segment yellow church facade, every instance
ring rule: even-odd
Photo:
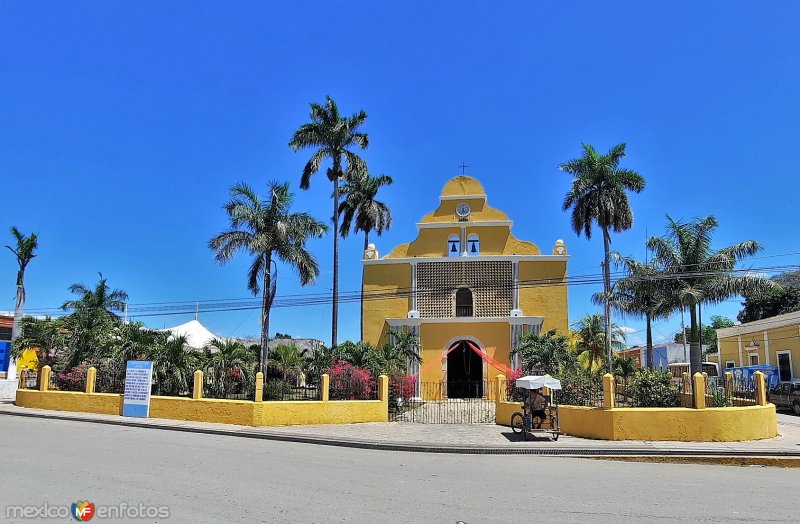
[[[382,258],[372,244],[363,258],[363,324],[364,340],[376,345],[389,342],[394,332],[411,332],[417,334],[422,364],[410,364],[409,374],[416,377],[418,397],[421,383],[441,383],[440,397],[468,398],[488,395],[482,385],[498,374],[518,367],[510,354],[520,336],[528,332],[544,332],[553,328],[568,333],[567,288],[566,282],[568,255],[563,241],[555,240],[544,254],[535,243],[516,239],[511,232],[513,223],[505,213],[489,206],[482,185],[474,178],[460,175],[445,184],[435,211],[425,215],[417,225],[418,235],[414,241],[399,245]]]

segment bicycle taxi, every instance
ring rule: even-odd
[[[531,434],[547,434],[551,440],[556,441],[561,433],[558,418],[558,405],[551,400],[555,397],[551,394],[548,398],[546,394],[547,403],[544,409],[544,417],[536,416],[522,412],[515,412],[511,418],[511,428],[514,433],[522,433],[526,441]],[[541,376],[527,376],[516,379],[515,387],[529,391],[546,389],[551,392],[562,388],[559,380],[548,375]]]

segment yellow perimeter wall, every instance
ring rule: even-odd
[[[775,405],[697,409],[685,408],[619,408],[607,409],[572,406],[559,406],[559,422],[563,433],[578,437],[605,440],[695,441],[702,442],[729,442],[755,440],[778,436]],[[512,402],[497,402],[496,424],[509,425],[512,413],[523,410],[521,404]]]
[[[233,424],[251,426],[272,426],[314,424],[336,424],[370,422],[386,422],[388,418],[388,394],[381,394],[382,399],[373,401],[305,401],[261,402],[152,396],[151,401],[150,416],[154,418]],[[63,411],[116,415],[121,415],[123,395],[113,394],[49,391],[17,390],[16,405],[23,407]]]

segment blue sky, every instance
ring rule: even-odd
[[[344,111],[367,110],[371,145],[364,155],[374,173],[389,173],[396,183],[382,195],[394,212],[394,226],[376,242],[381,253],[416,236],[415,221],[436,206],[438,193],[463,160],[485,187],[491,204],[507,212],[515,222],[514,233],[547,249],[561,237],[571,250],[571,274],[598,273],[603,240],[577,238],[560,206],[570,181],[556,166],[578,154],[583,141],[604,150],[625,140],[629,154],[624,163],[647,177],[648,189],[632,198],[635,228],[613,238],[613,247],[625,254],[643,256],[645,236],[663,233],[666,212],[679,219],[713,213],[720,221],[717,246],[749,238],[763,241],[767,258],[752,261],[754,267],[800,263],[797,253],[799,132],[800,44],[797,34],[800,4],[743,2],[520,2],[510,7],[466,2],[365,3],[361,2],[0,2],[0,172],[3,182],[2,229],[14,226],[40,234],[41,251],[26,275],[30,309],[60,306],[73,282],[94,283],[100,270],[136,304],[247,297],[245,255],[223,268],[213,261],[206,241],[228,224],[221,208],[234,181],[244,181],[263,191],[268,180],[290,181],[297,194],[295,206],[325,220],[331,215],[330,184],[320,175],[306,192],[297,187],[307,152],[295,154],[285,146],[295,128],[307,120],[308,103],[332,95]],[[329,339],[329,306],[275,309],[270,330]],[[327,292],[331,285],[331,236],[310,244],[323,270],[315,286],[302,288],[288,269],[282,269],[278,295]],[[221,335],[247,335],[259,332],[256,311],[201,314],[204,324]],[[343,292],[359,289],[362,238],[344,240],[341,258]],[[0,309],[13,309],[15,262],[9,253],[0,257]],[[587,298],[598,289],[578,285],[570,290],[570,319],[595,310]],[[358,305],[343,305],[339,338],[358,337]],[[187,316],[142,318],[158,328],[191,319]],[[740,305],[735,299],[708,311],[735,317]],[[656,325],[656,339],[677,331],[678,319]],[[639,330],[643,323],[626,318],[620,322]]]

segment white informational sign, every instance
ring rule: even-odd
[[[124,392],[123,409],[122,415],[133,417],[148,417],[151,397],[152,375],[152,361],[127,361],[126,376]]]

